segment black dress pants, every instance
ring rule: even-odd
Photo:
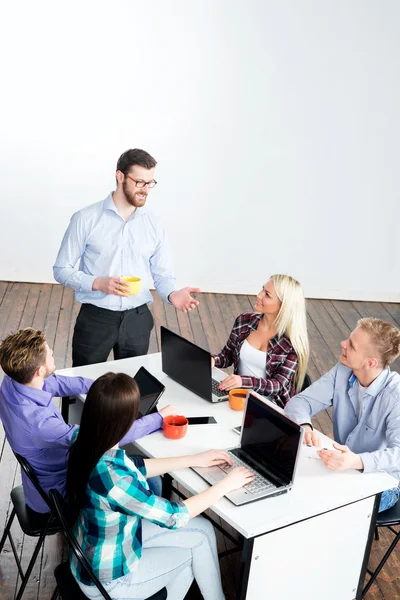
[[[123,311],[114,311],[97,307],[90,304],[83,304],[77,318],[74,331],[72,345],[72,353],[73,367],[106,362],[112,348],[115,360],[147,354],[149,345],[150,334],[154,324],[153,317],[146,303],[136,308]]]

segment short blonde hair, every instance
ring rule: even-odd
[[[356,325],[369,334],[371,342],[378,352],[382,361],[384,368],[388,367],[400,354],[400,329],[394,325],[386,321],[376,318],[369,317],[360,319]]]
[[[0,346],[0,363],[1,367],[6,374],[18,383],[25,384],[30,382],[33,378],[35,371],[46,362],[46,336],[42,331],[31,328],[26,328],[10,334],[3,340]]]
[[[300,283],[289,275],[275,274],[269,278],[273,283],[277,296],[281,302],[281,306],[275,322],[278,334],[278,336],[287,335],[296,353],[298,361],[298,366],[295,376],[295,392],[299,394],[303,385],[309,359],[309,345],[306,316],[306,307],[304,295]]]

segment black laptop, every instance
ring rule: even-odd
[[[211,354],[188,340],[162,326],[161,327],[161,338],[162,370],[170,377],[185,387],[198,395],[204,399],[214,403],[228,400],[229,396],[229,392],[219,390],[219,383],[228,376],[226,373],[211,365]]]

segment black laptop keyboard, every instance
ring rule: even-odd
[[[228,396],[228,392],[225,390],[220,390],[218,387],[220,383],[221,382],[215,381],[217,380],[212,379],[212,394],[213,394],[218,397]]]

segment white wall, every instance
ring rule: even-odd
[[[400,300],[399,181],[400,100],[400,2],[394,0],[136,0],[25,1],[3,3],[0,17],[3,24],[0,48],[2,63],[0,178],[0,280],[52,281],[52,264],[72,212],[107,196],[113,187],[116,159],[128,147],[144,147],[159,160],[156,177],[160,184],[150,195],[149,206],[161,217],[172,239],[178,283],[198,285],[207,291],[255,293],[271,272],[287,272],[299,278],[308,296],[351,299]]]

